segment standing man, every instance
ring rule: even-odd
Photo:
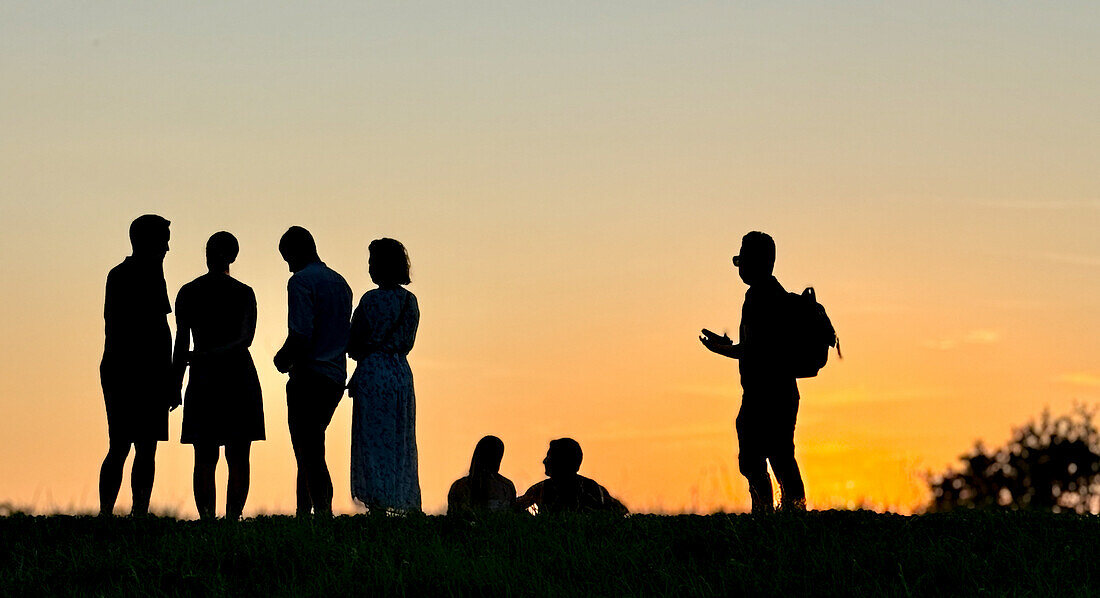
[[[106,283],[104,312],[105,326],[105,345],[100,370],[109,431],[109,450],[101,468],[99,486],[101,516],[111,516],[121,485],[124,465],[132,444],[136,451],[131,473],[132,498],[132,516],[147,515],[155,472],[155,453],[158,440],[168,440],[168,413],[180,404],[180,387],[172,373],[171,361],[172,339],[166,316],[171,310],[163,272],[163,261],[169,248],[169,221],[157,215],[143,215],[133,221],[128,230],[133,253],[109,272]]]
[[[325,457],[325,431],[344,392],[346,381],[346,350],[350,329],[352,293],[344,278],[324,264],[318,256],[314,239],[306,229],[294,225],[280,238],[279,251],[293,274],[288,283],[288,338],[273,360],[278,371],[289,374],[287,397],[289,430],[297,464],[297,516],[307,516],[312,512],[321,516],[331,516],[333,488]]]
[[[743,396],[736,424],[739,447],[739,470],[748,479],[753,513],[771,513],[774,509],[771,480],[766,469],[769,461],[781,488],[781,509],[805,510],[805,490],[794,454],[794,432],[799,400],[799,394],[786,347],[789,336],[789,295],[772,274],[776,252],[773,239],[765,233],[753,231],[743,237],[740,253],[732,259],[741,279],[750,286],[745,295],[739,332],[739,343],[735,345],[727,335],[719,336],[705,329],[700,339],[704,346],[715,353],[738,360]]]

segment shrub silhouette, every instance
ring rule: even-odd
[[[1029,509],[1086,513],[1100,513],[1100,434],[1092,421],[1097,409],[1079,405],[1067,414],[1053,418],[1048,410],[1044,410],[1039,419],[1014,429],[1012,438],[1005,447],[989,452],[979,440],[970,453],[961,456],[962,466],[928,478],[933,497],[928,510],[934,512],[966,508],[990,508]]]

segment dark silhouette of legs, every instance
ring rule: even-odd
[[[774,512],[773,496],[771,479],[768,473],[765,457],[755,455],[749,456],[741,454],[739,458],[739,470],[748,481],[752,506],[752,513],[757,514],[768,514]]]
[[[193,485],[197,510],[201,519],[215,519],[216,492],[215,481],[216,468],[220,455],[220,446],[211,444],[194,444],[195,462],[193,478]]]
[[[225,453],[229,470],[226,509],[226,518],[234,520],[241,518],[248,493],[250,482],[250,440],[226,445]]]
[[[304,422],[298,425],[291,424],[291,438],[298,467],[297,486],[298,507],[296,512],[299,516],[308,514],[311,507],[317,515],[331,514],[332,488],[331,478],[325,458],[325,433],[323,427],[316,425],[308,425],[314,422]]]
[[[142,516],[148,514],[150,498],[155,474],[155,453],[157,444],[156,440],[134,442],[135,452],[135,457],[131,473],[131,484],[133,495],[133,501],[132,516]]]
[[[302,516],[308,515],[312,509],[313,513],[323,516],[331,516],[331,509],[333,489],[330,475],[325,459],[325,431],[343,394],[343,384],[331,380],[319,374],[304,373],[289,380],[287,385],[288,421],[291,440],[298,468],[297,479],[297,515]]]
[[[108,516],[112,514],[121,486],[125,461],[128,456],[131,446],[131,442],[111,441],[108,452],[101,467],[99,484],[100,506],[100,516]]]
[[[299,457],[297,449],[295,449],[295,456],[297,463],[296,488],[296,516],[300,517],[309,515],[312,511],[312,503],[309,490],[308,479],[306,472],[306,468]]]
[[[769,457],[769,460],[780,487],[781,493],[781,509],[786,510],[805,510],[805,490],[798,466],[792,451],[790,454]]]

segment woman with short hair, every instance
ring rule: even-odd
[[[405,247],[395,239],[383,238],[369,244],[369,273],[378,288],[365,292],[353,314],[347,353],[357,364],[348,386],[353,402],[351,472],[352,497],[370,510],[420,511],[421,503],[415,431],[415,399],[412,373],[406,357],[413,347],[420,316],[416,296],[402,286],[410,283],[410,263]]]
[[[208,273],[181,287],[176,300],[177,334],[173,361],[179,381],[190,366],[190,375],[185,395],[181,442],[194,445],[195,461],[193,481],[196,504],[201,519],[209,519],[215,516],[215,473],[221,446],[225,447],[229,471],[226,507],[226,519],[239,519],[242,514],[250,484],[250,446],[252,441],[265,439],[262,399],[257,373],[249,349],[255,334],[257,312],[255,294],[251,288],[230,276],[229,267],[236,259],[239,249],[238,242],[232,234],[222,231],[211,236],[206,246]],[[190,350],[192,336],[195,349]]]

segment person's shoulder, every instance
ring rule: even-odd
[[[342,275],[323,262],[315,262],[318,267],[317,272],[318,278],[328,284],[345,292],[350,296],[351,292],[350,286]]]
[[[548,478],[541,481],[537,482],[528,488],[528,489],[524,495],[541,494],[550,480],[549,478]]]
[[[108,277],[117,276],[128,271],[130,266],[129,264],[129,260],[124,260],[111,268],[108,272]]]
[[[365,307],[374,305],[378,302],[380,297],[378,287],[364,292],[361,296],[358,304]]]
[[[181,286],[177,294],[177,298],[191,295],[202,288],[203,284],[204,275],[196,278],[188,282]]]
[[[450,487],[448,494],[449,496],[458,494],[468,492],[469,488],[469,476],[464,476],[454,481]]]
[[[320,276],[312,264],[293,273],[290,277],[287,284],[289,290],[296,290],[310,292],[317,286]]]
[[[239,301],[256,303],[255,293],[251,286],[230,276],[225,276],[225,283]]]
[[[509,493],[514,497],[516,494],[516,489],[514,484],[511,480],[504,476],[496,472],[494,479],[499,486]]]
[[[108,272],[107,278],[108,282],[117,282],[132,277],[133,273],[133,266],[131,258],[127,258],[111,268]]]
[[[318,261],[310,265],[310,267],[314,268],[317,274],[336,281],[342,282],[346,282],[342,275],[322,261]]]
[[[288,286],[303,285],[311,278],[310,274],[307,270],[309,266],[292,273],[288,280]]]
[[[576,477],[578,481],[581,486],[590,488],[595,487],[602,487],[594,480],[578,474]]]
[[[584,493],[601,497],[606,494],[609,494],[605,487],[600,484],[593,479],[578,475],[578,480]]]
[[[231,276],[226,276],[226,281],[229,286],[236,291],[243,294],[254,294],[253,289],[247,284]]]
[[[786,295],[787,291],[783,285],[779,282],[777,278],[773,277],[772,279],[773,289],[777,294]]]

